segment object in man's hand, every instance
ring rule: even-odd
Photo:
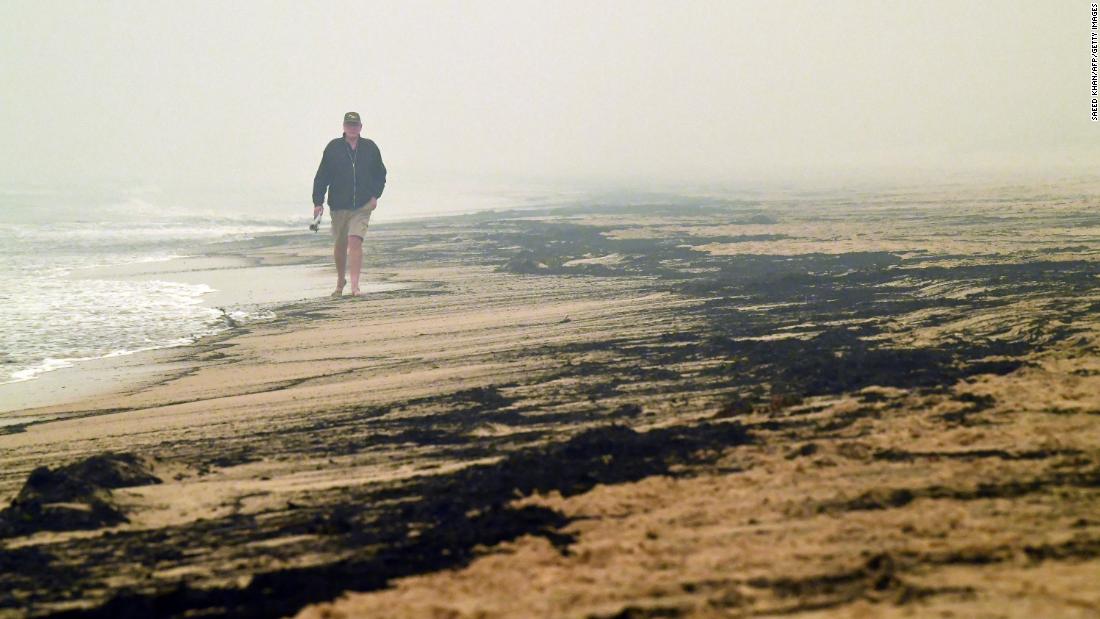
[[[323,213],[317,215],[309,227],[310,231],[316,232],[319,230],[319,226]]]

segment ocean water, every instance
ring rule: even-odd
[[[81,277],[81,271],[203,253],[204,245],[268,233],[303,229],[302,219],[276,213],[269,216],[212,214],[209,209],[162,205],[139,197],[90,192],[72,193],[0,189],[0,384],[33,379],[44,372],[72,365],[79,361],[186,343],[226,327],[222,311],[202,305],[202,295],[212,290],[206,285],[164,281]]]

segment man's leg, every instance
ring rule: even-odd
[[[346,270],[348,221],[347,212],[342,210],[331,210],[330,215],[334,245],[333,254],[338,277],[336,289],[331,296],[340,296],[346,283],[345,274]]]
[[[346,281],[345,275],[346,271],[346,262],[348,255],[348,236],[341,236],[334,242],[334,259],[338,276],[337,285],[337,290],[342,290],[344,288]]]
[[[360,293],[359,284],[360,273],[362,264],[362,247],[363,237],[356,235],[347,236],[347,259],[349,262],[350,272],[351,294],[356,297]]]

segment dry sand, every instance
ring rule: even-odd
[[[396,286],[361,299],[309,299],[281,306],[272,320],[253,322],[190,346],[149,355],[150,375],[75,402],[17,412],[27,421],[0,435],[0,502],[25,493],[0,519],[0,617],[70,612],[70,616],[520,617],[941,616],[970,617],[1100,617],[1100,233],[1100,218],[1087,194],[1012,187],[949,201],[941,195],[863,197],[856,203],[790,198],[765,204],[681,198],[553,211],[472,215],[377,228],[369,241],[367,278]],[[263,249],[271,267],[322,263],[328,248],[321,239],[291,236]],[[32,471],[126,451],[138,463],[92,461],[23,487]],[[112,466],[154,475],[161,483],[120,479]]]

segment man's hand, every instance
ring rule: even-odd
[[[315,219],[320,215],[322,214],[324,210],[324,206],[322,205],[315,205],[314,207],[313,214],[313,218]]]
[[[372,197],[370,201],[368,203],[368,207],[369,205],[371,211],[373,211],[376,207],[377,209],[377,197]]]

